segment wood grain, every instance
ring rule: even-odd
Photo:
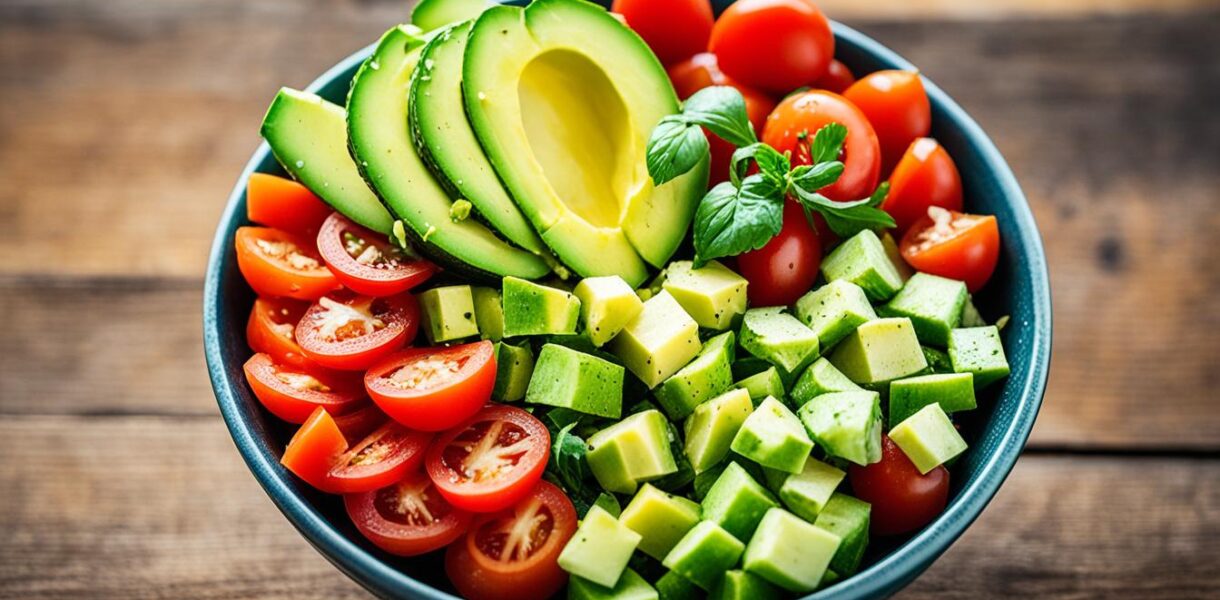
[[[7,491],[0,501],[0,597],[41,598],[76,596],[129,598],[342,598],[363,596],[353,583],[321,559],[276,511],[246,471],[218,419],[10,417],[0,422],[0,486]],[[1213,559],[1220,550],[1220,470],[1216,461],[1178,461],[1159,459],[1064,458],[1025,456],[995,501],[968,533],[929,571],[901,596],[906,599],[1057,595],[1062,597],[1153,598],[1200,598],[1220,585]]]

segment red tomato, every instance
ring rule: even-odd
[[[400,481],[378,490],[344,496],[344,504],[350,518],[360,532],[376,546],[389,553],[402,556],[414,556],[440,549],[459,539],[467,530],[472,516],[468,513],[452,507],[436,490],[430,479],[421,471],[413,471]]]
[[[427,472],[447,500],[457,507],[474,512],[496,512],[516,504],[529,494],[541,477],[550,454],[550,434],[539,420],[523,410],[505,405],[489,404],[469,420],[439,437],[430,449],[425,462]]]
[[[976,292],[986,284],[997,266],[1000,247],[1000,234],[995,216],[970,215],[934,207],[929,208],[926,216],[914,223],[901,240],[900,248],[903,258],[917,270],[952,279],[964,281],[971,293]]]
[[[720,85],[732,86],[740,91],[746,103],[747,114],[756,132],[763,130],[767,116],[775,106],[775,102],[766,94],[742,85],[723,74],[717,65],[715,54],[702,53],[669,68],[669,75],[680,98],[684,100],[696,92],[706,87]],[[724,181],[728,181],[731,157],[736,147],[704,129],[709,142],[711,156],[709,186],[714,186]]]
[[[525,498],[510,509],[498,514],[485,516],[475,521],[466,536],[448,548],[445,563],[446,572],[461,595],[469,600],[527,600],[552,597],[567,583],[568,576],[557,564],[558,556],[577,528],[577,514],[571,502],[559,488],[542,480]]]
[[[292,423],[302,423],[320,406],[333,415],[351,411],[360,405],[365,396],[358,380],[343,374],[304,369],[276,364],[268,354],[259,353],[252,356],[244,365],[245,375],[256,397],[267,410],[279,418]]]
[[[709,0],[614,0],[611,10],[624,18],[627,25],[642,37],[664,65],[668,65],[685,59],[706,49],[713,25],[713,11]]]
[[[922,81],[918,73],[906,71],[888,70],[871,73],[844,91],[844,96],[858,107],[867,117],[876,132],[880,145],[883,169],[887,171],[893,167],[914,140],[929,135],[931,126],[931,109]]]
[[[326,476],[326,491],[337,493],[359,493],[380,489],[400,480],[410,473],[418,471],[432,438],[431,434],[408,430],[396,422],[388,422],[351,447],[338,458]]]
[[[388,417],[374,404],[369,403],[351,412],[340,415],[333,415],[336,424],[350,445],[354,445],[362,440],[370,433],[388,421]]]
[[[323,224],[317,236],[317,247],[322,258],[342,284],[353,291],[364,295],[380,297],[402,293],[425,281],[439,269],[427,260],[410,257],[400,249],[384,241],[384,237],[360,226],[335,211]]]
[[[713,27],[708,49],[716,55],[724,72],[744,84],[781,95],[818,79],[825,74],[834,54],[834,38],[826,18],[813,2],[806,0],[741,0],[730,5],[721,15]],[[668,23],[670,29],[681,28],[681,24]]]
[[[393,419],[411,428],[426,431],[439,431],[455,427],[471,417],[490,401],[496,375],[493,345],[489,340],[450,347],[409,348],[392,354],[372,365],[365,375],[365,387],[378,406]]]
[[[281,230],[259,227],[240,227],[236,233],[236,256],[239,269],[250,286],[258,295],[313,300],[339,287],[339,283],[332,272],[323,264],[313,242]]]
[[[899,447],[883,434],[882,439],[882,458],[880,462],[862,467],[854,464],[849,466],[849,476],[853,492],[858,498],[871,504],[871,532],[876,535],[894,535],[908,532],[921,528],[942,513],[946,505],[949,487],[949,472],[941,465],[925,475],[921,474]]]
[[[420,316],[418,301],[409,293],[383,298],[359,296],[344,290],[325,295],[311,306],[296,327],[295,335],[303,351],[308,358],[325,367],[343,370],[364,370],[379,359],[413,341],[418,331]]]
[[[785,306],[794,304],[799,297],[810,290],[817,277],[821,259],[821,245],[818,235],[806,217],[804,209],[795,201],[787,200],[784,207],[783,226],[779,234],[760,249],[746,252],[737,257],[737,265],[741,275],[748,281],[747,294],[751,306]]]
[[[255,300],[247,325],[247,343],[253,351],[268,354],[275,363],[303,368],[309,368],[317,366],[305,356],[295,338],[295,328],[308,307],[308,303],[287,299],[261,297]]]
[[[889,179],[891,187],[881,208],[890,214],[896,221],[898,235],[905,231],[917,220],[926,215],[929,206],[936,206],[954,211],[962,211],[962,185],[960,175],[951,157],[937,141],[931,138],[920,138],[912,143],[895,168]]]
[[[287,446],[281,459],[281,464],[304,481],[317,489],[327,491],[327,475],[341,454],[347,450],[348,444],[331,415],[322,407],[318,407],[301,426],[291,439]]]
[[[789,95],[768,116],[761,140],[781,152],[791,152],[793,165],[810,164],[810,144],[818,129],[830,123],[840,123],[849,130],[839,159],[844,163],[844,171],[837,182],[819,191],[832,200],[847,201],[868,197],[877,187],[880,171],[880,157],[877,137],[864,114],[850,102],[836,94],[818,89]]]
[[[836,59],[831,61],[825,74],[813,83],[812,88],[830,91],[838,94],[842,94],[856,82],[856,78],[849,68],[843,63]]]
[[[247,214],[250,221],[266,226],[300,234],[311,234],[317,231],[333,210],[329,207],[303,185],[289,179],[261,173],[254,173],[249,177],[247,191]]]

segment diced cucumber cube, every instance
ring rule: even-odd
[[[800,407],[819,395],[835,392],[863,390],[862,388],[849,379],[825,358],[820,358],[807,368],[800,377],[793,388],[791,395],[795,406]]]
[[[782,509],[776,508],[768,511],[750,541],[745,552],[743,562],[746,571],[755,574],[788,591],[798,593],[810,592],[817,588],[841,542],[839,536],[817,527]]]
[[[642,538],[637,549],[659,560],[663,560],[683,536],[699,522],[701,509],[699,504],[686,498],[666,493],[649,484],[644,484],[619,517],[620,522],[640,534]]]
[[[632,415],[595,433],[588,438],[589,448],[587,459],[591,471],[603,489],[616,493],[633,494],[640,483],[656,479],[679,470],[671,451],[669,425],[663,414],[656,410],[647,410]]]
[[[760,484],[736,462],[732,462],[723,471],[702,500],[702,518],[722,527],[739,540],[748,540],[768,509],[779,506],[774,496]]]
[[[663,565],[687,579],[704,590],[712,590],[723,574],[737,564],[746,546],[742,542],[714,522],[705,520],[700,522],[683,537],[663,561]]]
[[[527,335],[568,334],[576,333],[580,312],[580,301],[573,295],[566,291],[509,276],[503,279],[502,301],[504,317],[503,336],[508,337]]]
[[[498,289],[480,286],[471,288],[476,323],[482,338],[498,343],[503,337],[504,318],[501,295]]]
[[[928,366],[927,370],[934,374],[954,373],[951,361],[947,352],[927,346],[920,346]]]
[[[613,516],[617,518],[621,517],[622,509],[617,498],[612,494],[605,492],[601,492],[593,502],[593,506],[598,506]]]
[[[731,390],[718,397],[695,408],[694,413],[685,421],[685,442],[684,451],[696,475],[705,471],[724,460],[737,433],[753,411],[753,405],[747,392],[743,390]]]
[[[985,327],[987,324],[985,320],[973,302],[972,296],[968,294],[967,299],[962,311],[959,327],[964,328]]]
[[[655,387],[693,359],[699,352],[702,346],[698,334],[698,325],[667,291],[662,291],[643,303],[645,308],[609,343],[610,350],[622,359],[625,365],[650,389]]]
[[[900,249],[897,240],[887,231],[879,236],[886,255],[904,283],[910,279],[915,274],[915,270],[909,265],[901,255]]]
[[[845,459],[862,466],[878,462],[881,458],[881,415],[879,394],[871,391],[825,393],[800,407],[799,416],[810,436],[830,455]]]
[[[782,503],[793,513],[813,523],[846,475],[844,471],[820,461],[810,458],[800,473],[787,476],[778,490],[778,495]]]
[[[774,397],[768,397],[748,417],[732,441],[731,449],[745,457],[763,466],[791,473],[800,473],[813,446],[799,418]]]
[[[655,586],[659,596],[659,600],[699,600],[704,597],[704,592],[689,580],[673,571],[668,571],[656,581]]]
[[[666,278],[662,285],[695,320],[701,327],[721,331],[730,327],[737,316],[745,312],[747,304],[746,290],[748,283],[744,278],[713,259],[697,270],[690,261],[673,261],[666,269]]]
[[[623,367],[598,357],[555,344],[545,344],[539,354],[530,380],[525,399],[527,403],[561,407],[589,414],[610,418],[618,418],[622,412],[623,385],[625,373]]]
[[[908,318],[884,318],[868,322],[860,326],[837,345],[829,359],[834,366],[855,383],[866,386],[883,386],[890,381],[919,373],[928,366],[912,324]]]
[[[764,371],[746,377],[735,383],[734,387],[746,390],[749,394],[750,398],[755,404],[759,403],[768,396],[783,397],[785,393],[784,383],[776,367],[770,366]]]
[[[1009,367],[997,326],[985,326],[972,328],[956,329],[951,332],[948,349],[948,353],[955,373],[973,373],[975,386],[981,389],[1009,375]]]
[[[707,341],[698,355],[689,363],[663,382],[655,391],[656,398],[670,419],[676,421],[686,418],[696,407],[728,390],[732,387],[732,374],[731,365],[733,361],[736,347],[734,333],[730,331],[719,335]]]
[[[630,286],[620,276],[587,277],[578,283],[572,293],[581,301],[581,319],[585,326],[586,335],[595,346],[600,347],[614,337],[634,318],[643,310],[643,303]]]
[[[863,289],[847,280],[836,280],[806,294],[797,301],[794,311],[795,315],[817,334],[821,348],[831,348],[862,323],[878,318]]]
[[[954,427],[946,413],[937,402],[926,406],[891,429],[889,435],[896,445],[902,450],[921,473],[925,474],[940,465],[967,450],[967,444]]]
[[[625,570],[633,552],[641,539],[639,534],[624,525],[600,507],[594,506],[588,512],[558,558],[558,565],[569,573],[606,588],[614,588]]]
[[[476,319],[471,285],[457,285],[434,288],[417,295],[424,322],[423,330],[428,341],[432,344],[466,338],[480,334]]]
[[[891,382],[888,401],[888,421],[891,428],[895,426],[926,406],[938,402],[947,414],[976,408],[976,400],[972,373],[948,373],[917,376]]]
[[[869,541],[869,533],[871,506],[866,502],[842,493],[835,493],[825,505],[813,524],[838,536],[843,539],[830,564],[830,569],[840,576],[849,576],[856,573],[862,560]]]
[[[626,569],[619,578],[616,584],[611,587],[607,587],[575,575],[570,578],[568,586],[567,596],[568,600],[659,600],[658,591],[641,576],[632,569]]]
[[[780,596],[779,590],[762,578],[742,570],[730,570],[725,573],[721,580],[713,589],[708,600],[777,600]]]
[[[846,280],[858,285],[873,302],[887,301],[904,285],[902,277],[888,256],[882,243],[875,233],[869,230],[864,230],[842,243],[822,261],[821,270],[827,281]]]
[[[924,273],[916,273],[889,302],[879,307],[878,311],[882,316],[910,318],[920,342],[939,347],[947,347],[950,331],[959,325],[963,308],[966,304],[968,293],[964,282]]]
[[[748,309],[743,319],[740,342],[742,347],[754,356],[765,360],[789,373],[796,373],[817,358],[819,349],[818,335],[792,316],[786,313],[782,307]]]
[[[528,346],[516,346],[501,341],[495,343],[496,378],[492,394],[493,399],[500,402],[514,402],[522,400],[526,394],[535,365],[535,359],[533,353]]]

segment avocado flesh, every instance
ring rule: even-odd
[[[581,276],[619,275],[634,287],[647,279],[647,263],[662,267],[683,240],[697,201],[706,187],[707,161],[680,178],[655,188],[645,168],[644,151],[652,129],[662,117],[679,111],[676,97],[663,69],[640,39],[598,6],[572,0],[538,0],[526,8],[496,6],[480,15],[470,34],[463,66],[463,91],[468,118],[488,158],[519,207],[555,254]]]
[[[268,143],[273,154],[289,174],[337,211],[362,226],[383,234],[390,234],[394,219],[362,178],[347,148],[346,111],[314,94],[283,87],[276,96],[264,117],[261,133]]]
[[[451,199],[430,173],[411,142],[408,123],[408,88],[410,77],[419,60],[422,41],[410,28],[399,26],[386,32],[374,52],[355,75],[348,101],[348,136],[352,153],[366,181],[393,213],[403,220],[407,231],[433,259],[452,270],[487,280],[507,275],[536,280],[551,271],[544,260],[499,238],[483,224],[471,219],[454,222],[450,217]]]
[[[504,189],[483,152],[466,118],[462,103],[461,80],[462,59],[471,22],[467,20],[437,35],[421,49],[419,66],[412,75],[409,96],[411,136],[420,155],[452,197],[467,199],[472,203],[478,216],[508,240],[533,253],[540,255],[549,251]]]
[[[438,29],[450,24],[474,18],[489,6],[495,4],[489,0],[420,0],[411,13],[411,23],[425,31]]]

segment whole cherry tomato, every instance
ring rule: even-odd
[[[923,475],[896,444],[887,435],[882,435],[882,458],[880,462],[865,466],[849,465],[849,477],[853,491],[858,498],[871,504],[870,529],[873,534],[884,536],[910,532],[926,525],[943,512],[947,502],[949,486],[949,473],[942,465]]]
[[[936,206],[954,211],[962,210],[962,185],[960,175],[953,160],[941,145],[933,138],[919,138],[911,144],[893,171],[889,179],[891,187],[881,208],[890,214],[897,222],[897,235],[901,235],[917,220],[926,215],[929,206]]]
[[[835,44],[828,20],[815,5],[807,0],[741,0],[730,5],[721,15],[712,29],[709,50],[717,56],[724,72],[744,84],[778,94],[783,94],[821,78],[826,72],[833,57]]]
[[[685,59],[706,49],[713,26],[713,14],[710,0],[614,0],[611,11],[622,15],[628,26],[642,37],[664,65],[669,65]]]
[[[795,201],[787,200],[784,207],[783,226],[779,234],[760,249],[747,252],[737,257],[737,265],[741,275],[748,281],[747,294],[751,306],[786,306],[795,303],[798,298],[810,290],[817,277],[822,256],[820,239],[806,216],[803,208]]]
[[[882,168],[887,171],[895,165],[915,139],[928,136],[931,128],[931,117],[930,104],[919,74],[914,72],[894,70],[887,70],[872,73],[858,81],[844,92],[844,96],[858,107],[868,118],[878,137],[882,158]]]
[[[880,156],[877,137],[866,116],[848,100],[834,93],[821,90],[813,90],[790,95],[784,99],[768,117],[761,140],[781,152],[790,152],[793,165],[807,164],[811,163],[810,144],[817,131],[827,124],[839,122],[849,130],[840,157],[845,169],[837,182],[819,191],[831,200],[848,201],[868,197],[877,186],[880,170]]]
[[[815,89],[821,89],[841,94],[856,82],[856,78],[849,68],[843,63],[837,60],[832,60],[825,74],[813,83],[812,87]]]

